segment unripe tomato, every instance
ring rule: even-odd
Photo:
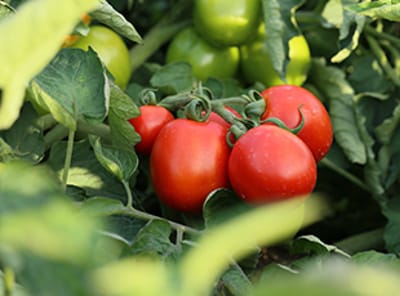
[[[136,131],[141,137],[141,141],[136,144],[135,148],[138,153],[146,155],[150,154],[155,140],[157,136],[160,131],[166,124],[174,119],[173,114],[167,109],[163,107],[155,105],[145,105],[139,107],[140,115],[136,117],[128,120]]]
[[[310,50],[307,42],[303,35],[296,36],[289,40],[289,56],[290,60],[286,69],[286,82],[284,82],[273,68],[270,56],[265,41],[265,27],[262,23],[259,28],[258,35],[256,39],[240,47],[240,61],[241,72],[245,80],[250,83],[253,83],[257,81],[261,82],[267,86],[279,85],[283,84],[302,85],[307,78],[308,70],[311,64],[311,59]]]
[[[107,68],[114,77],[116,84],[125,89],[131,76],[131,63],[128,49],[122,38],[112,30],[106,27],[98,25],[90,26],[90,30],[87,36],[83,36],[75,43],[71,45],[71,47],[85,49],[83,50],[88,50],[89,46],[94,50],[95,50]]]
[[[186,119],[176,119],[164,126],[157,137],[150,158],[150,164],[151,180],[157,195],[165,204],[174,209],[187,212],[200,212],[203,204],[208,194],[215,189],[229,186],[227,171],[227,166],[230,150],[225,140],[226,130],[222,125],[211,121],[205,122],[198,122]]]
[[[331,121],[328,112],[320,100],[309,91],[303,87],[291,85],[280,85],[267,88],[261,94],[266,102],[266,109],[261,119],[264,120],[273,117],[279,118],[290,128],[294,128],[300,124],[301,120],[300,107],[304,118],[304,126],[296,135],[305,142],[312,152],[317,162],[321,160],[329,150],[333,140],[333,130]]]
[[[308,195],[315,187],[317,175],[316,163],[312,154],[304,142],[289,131],[273,125],[260,125],[250,130],[238,139],[233,148],[229,159],[228,170],[230,182],[235,192],[245,201],[254,204],[259,204]]]
[[[169,63],[176,61],[183,61],[188,63],[191,65],[194,76],[203,81],[210,77],[219,78],[231,78],[236,74],[239,64],[239,49],[236,47],[231,47],[217,48],[207,42],[197,34],[193,27],[187,27],[176,35],[167,48],[166,58],[166,62]]]
[[[259,23],[261,7],[259,0],[237,0],[233,1],[225,0],[196,0],[194,4],[194,26],[204,39],[217,46],[235,46],[243,44],[245,42],[255,34]]]

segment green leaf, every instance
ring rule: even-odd
[[[252,295],[257,296],[267,295],[282,296],[290,295],[307,296],[334,296],[338,295],[345,296],[351,296],[372,295],[376,296],[383,295],[396,295],[400,286],[398,280],[399,273],[387,268],[372,266],[360,266],[344,260],[331,259],[326,262],[323,267],[312,265],[303,273],[297,276],[291,276],[291,275],[270,281],[264,281],[256,286]]]
[[[379,140],[384,144],[389,144],[396,130],[400,123],[400,104],[398,104],[393,111],[393,113],[391,117],[386,119],[377,127],[375,129],[376,134]]]
[[[68,172],[68,185],[84,189],[87,196],[102,196],[117,199],[123,199],[126,194],[122,184],[110,173],[105,169],[102,166],[96,158],[87,140],[82,141],[75,141],[71,167]],[[50,152],[48,163],[53,170],[61,177],[64,165],[64,161],[66,150],[66,142],[58,142],[57,144],[53,145]]]
[[[139,163],[138,158],[134,150],[119,149],[111,146],[105,146],[101,144],[99,137],[95,138],[91,135],[91,142],[97,159],[105,169],[111,173],[121,181],[128,181],[136,171]]]
[[[0,20],[1,20],[5,17],[15,12],[15,10],[7,3],[3,1],[0,1]]]
[[[273,67],[277,72],[283,81],[285,81],[286,67],[288,63],[289,59],[288,53],[289,51],[288,43],[291,38],[299,34],[299,31],[294,15],[296,11],[304,2],[304,0],[286,0],[282,1],[274,0],[262,0],[263,19],[265,24],[266,32],[266,42],[269,54],[270,55]]]
[[[60,51],[59,53],[50,63],[32,82],[32,93],[35,100],[44,102],[56,120],[71,129],[76,130],[77,121],[82,118],[89,122],[96,123],[102,122],[107,114],[108,110],[110,92],[105,68],[98,56],[93,50],[85,51],[81,49],[67,48]]]
[[[117,214],[124,210],[125,206],[123,205],[121,201],[109,198],[103,197],[93,197],[88,199],[83,202],[80,208],[81,212],[85,215],[96,216],[102,217],[103,216],[110,216],[114,214]]]
[[[0,148],[0,159],[5,158],[20,159],[28,161],[32,163],[39,163],[44,156],[45,148],[44,140],[41,129],[35,125],[34,121],[37,117],[36,113],[29,104],[25,104],[21,112],[21,116],[14,124],[11,128],[4,132],[0,132],[0,136],[2,136],[12,150],[12,157],[6,146],[3,146],[6,151],[2,152]],[[3,152],[6,155],[1,156]]]
[[[0,162],[8,162],[12,160],[14,160],[18,158],[15,153],[13,149],[4,139],[0,137]]]
[[[378,19],[384,19],[396,22],[400,20],[400,3],[389,3],[385,0],[379,0],[381,1],[364,2],[346,6],[346,9],[353,12],[373,18]],[[389,1],[392,2],[394,1]]]
[[[400,252],[400,198],[395,198],[390,200],[387,205],[383,212],[388,221],[385,228],[384,234],[384,238],[387,250],[394,253],[399,254]]]
[[[304,235],[295,239],[291,244],[291,252],[297,254],[306,254],[323,255],[328,253],[335,254],[342,256],[346,258],[350,258],[350,255],[349,255],[335,246],[327,244],[323,242],[317,237],[313,235]]]
[[[332,66],[327,66],[323,60],[313,60],[312,66],[310,70],[310,79],[322,94],[329,99],[329,111],[333,126],[335,139],[343,150],[349,160],[354,163],[363,164],[367,163],[367,154],[358,126],[358,120],[356,115],[355,96],[354,91],[347,81],[344,72],[339,68]]]
[[[23,103],[26,85],[48,63],[58,51],[66,35],[73,30],[74,26],[78,23],[81,15],[93,9],[98,4],[98,0],[77,1],[63,0],[58,1],[48,0],[38,0],[36,1],[29,1],[19,7],[17,13],[8,16],[6,21],[0,22],[0,34],[1,38],[0,49],[0,89],[2,89],[2,101],[0,107],[0,129],[4,129],[9,128],[18,117],[20,109]]]
[[[382,100],[388,97],[386,93],[389,91],[392,85],[384,73],[378,61],[375,56],[368,52],[362,52],[362,54],[352,56],[349,61],[352,65],[352,70],[348,76],[348,80],[353,87],[355,92],[359,94],[361,93],[378,98]]]
[[[203,206],[203,216],[206,229],[207,228],[221,224],[225,221],[247,211],[253,208],[247,204],[243,202],[243,200],[239,199],[235,193],[226,189],[217,189],[209,194]]]
[[[133,147],[137,143],[140,141],[140,136],[136,133],[134,127],[127,121],[130,119],[138,116],[140,113],[139,109],[132,99],[117,86],[111,82],[110,108],[109,109],[108,122],[110,126],[113,143],[118,147],[124,147],[128,149]]]
[[[209,78],[203,83],[204,87],[209,88],[213,94],[214,98],[223,98],[234,97],[243,92],[243,90],[238,80],[229,78],[227,79],[223,79]]]
[[[362,16],[346,11],[344,11],[344,20],[342,25],[339,31],[340,32],[339,37],[341,48],[331,59],[331,62],[335,63],[339,63],[343,61],[350,56],[353,51],[357,48],[359,44],[359,40],[363,32],[364,26],[366,22],[366,18]]]
[[[0,246],[8,246],[16,250],[28,252],[51,259],[82,264],[88,260],[91,246],[91,239],[95,229],[98,225],[97,221],[77,214],[76,209],[64,196],[54,178],[45,167],[31,167],[27,163],[13,162],[5,164],[0,164]]]
[[[96,290],[94,295],[104,296],[109,295],[136,295],[157,296],[161,295],[166,296],[173,296],[180,295],[176,285],[176,271],[165,263],[151,258],[135,257],[130,257],[125,259],[114,262],[97,269],[93,272],[90,278],[90,283]]]
[[[232,294],[230,295],[241,296],[245,296],[249,295],[249,292],[251,287],[251,283],[249,279],[241,268],[237,265],[233,265],[223,274],[220,280],[221,284],[223,284],[226,289]]]
[[[358,264],[367,264],[373,266],[392,266],[398,268],[400,268],[400,260],[395,254],[391,253],[383,253],[373,250],[367,250],[369,251],[360,252],[352,256],[352,262],[354,262]]]
[[[262,206],[235,217],[223,224],[207,230],[205,235],[201,237],[197,243],[196,248],[190,250],[180,263],[180,272],[182,279],[182,291],[183,295],[207,295],[213,285],[214,282],[229,265],[232,259],[239,259],[253,252],[260,246],[270,245],[288,237],[298,228],[298,215],[303,215],[303,211],[299,211],[299,206],[303,205],[303,200],[299,199],[293,199],[288,201]],[[307,204],[306,215],[304,221],[304,226],[318,219],[321,207],[318,199],[313,198],[309,198]],[[196,277],[192,276],[196,273]]]
[[[158,88],[164,90],[168,93],[178,93],[188,91],[193,88],[194,79],[191,66],[185,62],[174,62],[165,65],[158,70],[150,79],[150,83],[153,87]]]
[[[343,4],[341,0],[329,0],[325,5],[321,15],[327,22],[333,25],[337,28],[339,28],[342,26],[344,17],[343,6]]]
[[[12,296],[29,296],[32,294],[28,294],[26,290],[19,284],[13,283],[13,285]],[[5,291],[4,282],[4,275],[2,271],[0,269],[0,293],[3,293],[1,292]],[[0,294],[1,295],[3,296],[4,294]]]
[[[123,14],[120,13],[116,10],[105,0],[100,0],[100,6],[89,14],[96,20],[108,26],[112,29],[118,33],[131,40],[138,43],[142,43],[142,38],[131,23],[125,18]]]
[[[132,245],[130,248],[131,253],[135,255],[159,258],[164,260],[176,257],[179,250],[176,245],[172,243],[170,239],[171,233],[171,228],[168,222],[160,220],[153,220],[149,222],[138,232]]]

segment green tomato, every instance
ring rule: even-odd
[[[177,61],[183,61],[189,63],[192,67],[193,74],[197,78],[204,81],[211,77],[218,78],[232,78],[236,73],[239,66],[239,49],[236,47],[229,47],[217,48],[207,42],[197,34],[193,27],[187,27],[177,34],[168,46],[166,56],[166,62],[169,63]]]
[[[264,83],[267,87],[275,85],[289,84],[299,86],[303,84],[306,79],[311,62],[311,56],[309,47],[307,42],[303,35],[298,35],[289,40],[289,56],[290,60],[286,68],[286,82],[284,82],[273,68],[271,60],[265,41],[265,29],[264,24],[261,24],[259,28],[258,34],[256,39],[240,47],[240,65],[242,74],[245,80],[250,83],[253,83],[257,81]]]
[[[95,50],[106,67],[115,79],[116,84],[125,89],[131,76],[131,63],[128,49],[122,38],[112,30],[106,27],[98,25],[90,26],[90,30],[87,36],[83,36],[75,43],[71,45],[71,47],[85,49],[83,50],[88,50],[89,46],[94,50]]]
[[[256,34],[258,23],[259,25],[261,7],[259,0],[237,0],[233,1],[227,0],[196,0],[194,6],[194,24],[196,29],[202,36],[204,38],[215,45],[226,46],[240,45],[244,43]]]

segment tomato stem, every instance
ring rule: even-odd
[[[400,80],[398,77],[396,72],[390,64],[386,55],[384,51],[381,47],[376,39],[370,35],[366,35],[366,39],[371,49],[371,50],[376,57],[379,63],[383,69],[389,77],[389,78],[396,86],[400,86]]]
[[[128,182],[125,180],[121,180],[121,182],[124,188],[127,195],[127,202],[126,207],[132,209],[133,209],[133,198],[132,193],[129,186],[129,182]]]
[[[319,163],[334,171],[345,178],[352,182],[352,183],[356,185],[367,192],[371,192],[369,188],[363,181],[352,174],[341,168],[327,158],[325,156]]]
[[[103,139],[109,142],[111,142],[112,138],[111,137],[111,131],[109,126],[103,123],[97,124],[90,124],[83,120],[79,120],[78,123],[78,130],[87,134],[92,134],[98,136],[99,136]]]
[[[55,143],[65,138],[68,134],[68,128],[60,124],[58,124],[55,126],[45,134],[44,138],[45,150],[47,150]]]
[[[285,129],[286,130],[295,134],[299,133],[304,126],[305,121],[303,112],[301,110],[302,106],[301,104],[298,108],[298,110],[300,114],[301,120],[299,124],[295,127],[293,128],[289,128],[283,121],[278,118],[274,117],[267,118],[266,120],[261,121],[261,123],[268,123],[270,122],[275,124],[281,128]]]
[[[178,231],[178,230],[184,233],[197,236],[201,234],[201,231],[198,230],[188,226],[175,222],[169,220],[149,213],[138,210],[136,208],[132,207],[126,207],[122,210],[114,214],[119,214],[128,216],[143,220],[148,220],[146,221],[155,220],[161,220],[167,222],[174,230]]]
[[[74,143],[75,131],[76,130],[70,129],[68,135],[67,147],[65,160],[64,165],[63,173],[62,178],[62,187],[63,191],[65,191],[67,186],[68,176],[68,175],[72,160],[73,147]]]
[[[53,127],[58,123],[50,113],[49,113],[39,117],[36,121],[36,124],[43,130],[47,130]]]

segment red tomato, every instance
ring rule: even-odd
[[[215,189],[228,186],[227,166],[230,150],[225,140],[226,133],[226,129],[219,124],[211,121],[205,122],[198,122],[186,119],[176,119],[165,126],[160,132],[154,144],[150,159],[150,165],[151,179],[156,193],[163,202],[170,207],[181,211],[190,212],[200,212],[203,204],[208,194]]]
[[[135,147],[136,151],[141,154],[150,154],[155,140],[162,127],[166,124],[174,119],[173,114],[167,109],[163,107],[154,105],[145,105],[140,107],[140,116],[130,119],[129,121],[135,129],[137,133],[141,136],[141,140]]]
[[[306,89],[299,86],[289,85],[281,85],[268,88],[261,93],[266,103],[266,110],[261,119],[263,120],[268,118],[275,117],[281,119],[290,129],[298,126],[301,121],[301,117],[299,110],[300,107],[304,117],[304,126],[297,135],[305,142],[312,152],[317,162],[321,160],[328,152],[332,143],[333,137],[333,130],[330,118],[328,113],[324,106],[319,99]]]
[[[257,204],[286,199],[299,196],[303,196],[311,193],[315,186],[317,175],[316,162],[311,152],[302,140],[290,132],[274,125],[260,125],[250,130],[237,140],[232,150],[229,160],[228,171],[231,184],[235,192],[245,201],[253,204]]]

